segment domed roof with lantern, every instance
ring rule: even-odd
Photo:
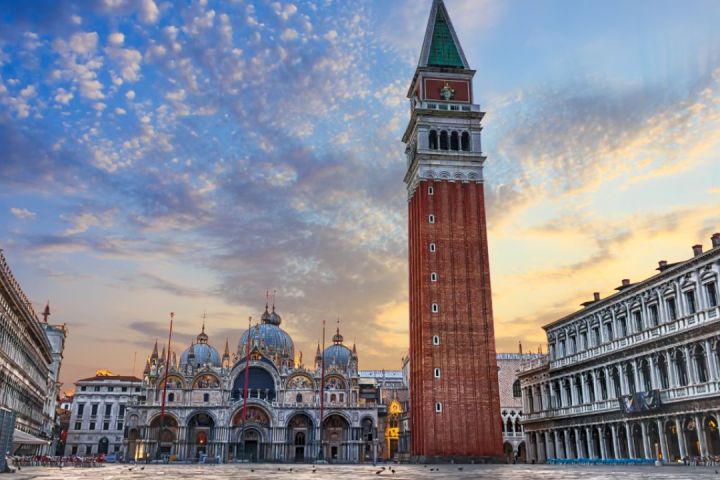
[[[357,361],[356,353],[343,344],[344,338],[341,334],[338,326],[335,334],[332,339],[334,344],[324,350],[323,355],[325,366],[329,368],[333,366],[342,370],[347,369],[350,364],[351,360]]]
[[[215,348],[208,344],[209,337],[205,332],[205,325],[203,321],[201,333],[196,337],[196,341],[181,354],[180,361],[180,366],[184,366],[190,364],[195,367],[198,368],[206,364],[216,367],[221,367],[221,358],[218,352]]]
[[[286,363],[291,364],[294,360],[294,344],[292,339],[289,334],[279,327],[282,321],[280,316],[276,311],[275,305],[272,306],[272,312],[268,311],[268,306],[266,302],[265,310],[261,316],[261,322],[252,326],[243,333],[239,341],[237,351],[240,358],[244,358],[247,355],[248,335],[250,336],[250,352],[256,350],[266,357],[277,363]]]

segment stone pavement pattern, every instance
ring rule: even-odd
[[[498,465],[494,466],[468,465],[429,465],[425,467],[416,465],[385,465],[385,469],[364,465],[345,466],[329,465],[318,466],[313,474],[313,465],[289,465],[262,464],[258,465],[147,465],[142,469],[143,465],[110,465],[91,469],[30,467],[16,473],[0,476],[0,480],[26,480],[30,479],[49,480],[101,479],[106,480],[159,479],[194,479],[215,480],[248,479],[306,480],[315,479],[384,479],[421,480],[436,479],[541,480],[545,479],[562,480],[586,479],[609,480],[625,480],[646,479],[651,480],[720,479],[720,467],[628,467],[616,468],[605,466]],[[395,468],[396,474],[391,473],[389,468]],[[429,471],[436,468],[440,471]]]

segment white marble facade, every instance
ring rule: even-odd
[[[549,356],[525,363],[521,377],[525,431],[528,445],[528,456],[531,461],[542,462],[549,458],[591,458],[608,459],[631,458],[659,459],[668,463],[686,458],[720,457],[720,435],[718,431],[720,416],[720,314],[719,306],[720,233],[712,236],[712,248],[704,253],[701,245],[693,246],[693,258],[675,264],[661,261],[656,275],[637,283],[624,279],[617,293],[602,300],[598,294],[579,311],[545,326],[549,348]]]

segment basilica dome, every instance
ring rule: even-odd
[[[281,318],[276,312],[273,305],[272,313],[268,312],[267,304],[265,311],[262,315],[260,323],[251,327],[243,333],[238,344],[238,355],[242,358],[247,354],[246,349],[248,341],[248,335],[250,335],[250,347],[251,351],[256,349],[265,356],[274,360],[285,359],[294,360],[294,346],[291,336],[280,328]]]
[[[338,328],[336,333],[333,337],[333,345],[326,348],[323,354],[324,362],[326,367],[330,367],[334,366],[344,370],[347,369],[354,355],[353,351],[349,348],[342,344],[344,339],[340,333]]]
[[[197,336],[196,341],[198,343],[194,343],[181,354],[180,361],[180,366],[184,366],[190,364],[197,368],[205,364],[209,364],[215,367],[221,367],[221,359],[219,353],[215,348],[208,344],[208,337],[205,333],[205,329],[203,324],[201,333]]]

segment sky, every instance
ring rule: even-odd
[[[311,363],[324,321],[334,330],[338,318],[346,343],[357,343],[361,369],[399,369],[408,347],[407,214],[402,135],[410,114],[405,95],[415,69],[431,0],[305,1],[226,1],[99,0],[0,2],[0,247],[38,312],[50,301],[52,322],[67,324],[69,330],[61,376],[66,386],[100,368],[139,376],[156,339],[166,342],[169,312],[176,312],[173,348],[180,353],[200,331],[203,314],[211,344],[222,351],[227,338],[233,352],[250,316],[260,318],[269,290],[304,362]],[[720,231],[720,73],[720,2],[445,0],[474,76],[475,101],[486,111],[483,143],[496,340],[498,351],[536,351],[546,340],[541,326],[575,310],[596,291],[607,297],[626,277],[634,281],[653,275],[658,260],[688,259],[696,242],[708,247],[710,234]]]

